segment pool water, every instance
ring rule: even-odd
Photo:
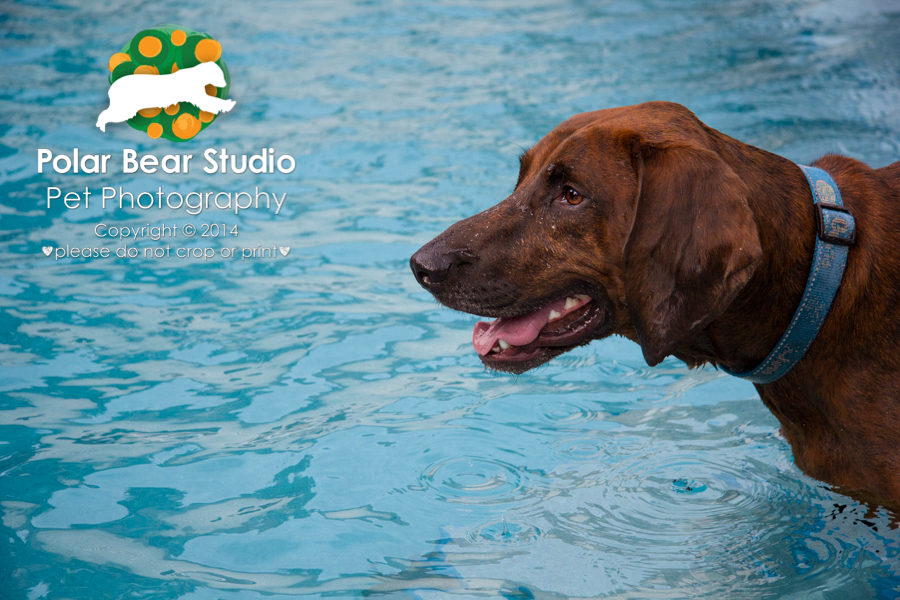
[[[900,15],[895,1],[817,0],[471,1],[193,2],[115,3],[5,2],[0,43],[0,482],[0,598],[110,598],[262,600],[271,598],[381,596],[396,598],[894,598],[900,595],[900,534],[883,508],[867,507],[802,474],[753,386],[709,368],[690,371],[675,358],[649,369],[636,345],[619,338],[595,342],[520,377],[486,372],[470,346],[475,318],[443,308],[417,286],[406,264],[414,250],[451,224],[502,200],[514,187],[519,153],[572,113],[657,99],[679,101],[720,131],[802,163],[838,151],[880,167],[900,159]],[[222,43],[237,106],[193,140],[176,146],[115,123],[101,134],[93,123],[106,104],[106,62],[138,29],[174,22],[208,32]],[[240,244],[291,247],[287,257],[250,260],[154,258],[45,258],[43,246],[96,245],[94,225],[201,224],[215,221],[240,228]],[[219,148],[248,156],[267,146],[297,158],[290,175],[136,175],[36,174],[36,150],[71,151],[119,154],[125,146],[160,156]],[[267,189],[288,195],[283,210],[222,211],[191,217],[182,211],[45,208],[45,189],[121,186],[127,189]]]

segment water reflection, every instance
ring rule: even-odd
[[[276,242],[293,250],[276,261],[53,260],[40,254],[42,246],[93,243],[90,224],[144,225],[148,215],[117,210],[50,211],[39,201],[47,185],[70,186],[65,176],[34,176],[30,159],[37,147],[119,153],[123,145],[163,155],[170,148],[119,129],[103,137],[90,124],[102,95],[110,36],[132,28],[134,15],[92,6],[14,5],[0,56],[5,78],[0,177],[3,187],[0,293],[4,335],[0,343],[2,518],[13,573],[5,580],[21,596],[55,598],[90,597],[93,592],[185,599],[412,594],[417,596],[800,597],[819,589],[845,597],[896,596],[900,542],[883,509],[875,512],[799,473],[773,419],[748,385],[709,369],[690,371],[673,358],[650,370],[633,343],[614,338],[565,355],[531,374],[515,378],[485,372],[469,346],[473,318],[440,308],[416,286],[405,265],[412,250],[451,223],[502,200],[514,184],[518,153],[571,113],[659,98],[686,103],[713,127],[801,162],[837,149],[881,167],[899,156],[898,19],[886,4],[812,0],[792,3],[528,2],[273,5],[225,2],[203,17],[206,30],[224,32],[240,112],[183,149],[225,146],[238,155],[269,145],[298,158],[296,173],[265,180],[230,176],[215,180],[223,189],[265,184],[289,195],[279,216],[261,211],[221,217],[249,244]],[[211,185],[197,174],[168,178],[83,176],[77,185],[189,189]],[[160,1],[140,9],[147,22],[195,21],[193,8]],[[202,222],[161,211],[153,219]]]

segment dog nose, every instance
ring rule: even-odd
[[[427,289],[446,280],[452,268],[461,264],[461,259],[457,252],[436,248],[428,244],[415,253],[410,260],[410,266],[418,283]]]

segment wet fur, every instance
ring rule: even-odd
[[[739,372],[755,367],[775,346],[796,310],[807,280],[816,238],[812,194],[803,173],[793,162],[738,141],[704,125],[688,109],[672,103],[655,102],[576,115],[562,123],[523,155],[515,192],[498,205],[450,227],[413,256],[413,268],[431,269],[443,278],[425,286],[445,306],[487,317],[518,316],[537,309],[563,294],[588,293],[609,312],[594,339],[617,333],[639,343],[650,366],[672,354],[692,367],[713,363]],[[796,464],[809,475],[848,490],[861,490],[885,503],[900,499],[900,162],[877,170],[847,156],[827,155],[811,163],[832,175],[858,224],[857,244],[851,248],[843,282],[821,331],[804,359],[780,381],[756,386],[762,400],[782,424],[782,432],[792,446]],[[584,195],[583,203],[571,207],[561,197],[567,185]],[[543,355],[530,369],[564,350]]]

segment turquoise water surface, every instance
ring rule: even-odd
[[[6,2],[0,6],[0,320],[0,598],[110,598],[259,600],[291,597],[506,598],[894,598],[900,595],[900,534],[883,509],[863,505],[800,473],[774,419],[748,383],[671,359],[651,370],[635,344],[616,338],[593,343],[520,377],[486,372],[470,346],[474,318],[441,307],[417,285],[406,264],[413,251],[452,223],[501,201],[515,185],[519,153],[572,113],[657,99],[683,103],[720,131],[802,163],[838,151],[880,167],[900,159],[900,10],[896,1],[822,0],[384,1],[226,2]],[[107,101],[107,61],[138,29],[175,22],[211,33],[222,43],[237,106],[193,140],[177,146],[114,123],[104,135],[93,124]],[[211,147],[251,155],[268,146],[297,160],[292,174],[122,174],[118,166],[106,175],[36,173],[37,148],[72,154],[73,147],[92,153],[201,153]],[[166,245],[290,247],[289,255],[254,259],[45,257],[42,247],[122,245],[93,235],[95,225],[213,224],[239,228],[239,237],[130,243],[140,250]],[[126,190],[267,190],[288,195],[282,210],[212,211],[193,217],[181,210],[45,207],[46,188],[122,187]]]

